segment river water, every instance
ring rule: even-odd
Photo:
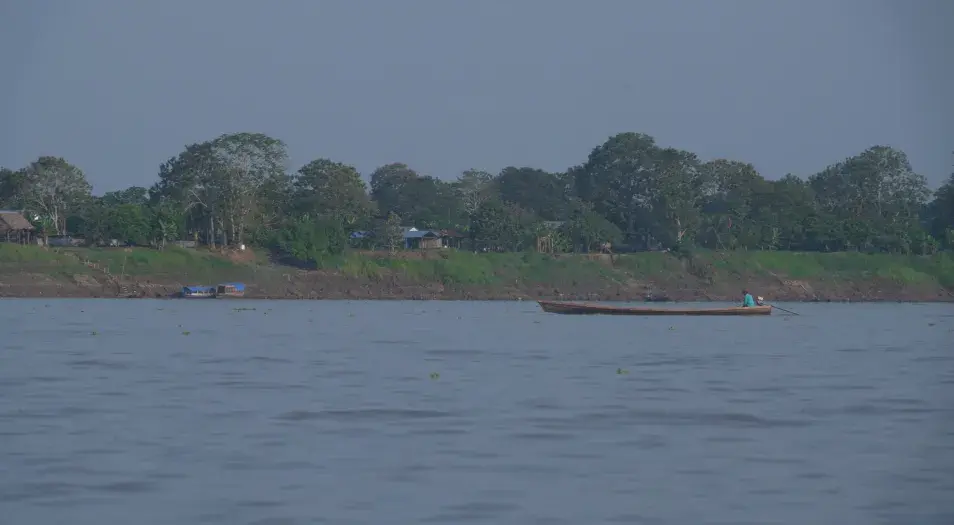
[[[0,355],[0,524],[437,524],[886,524],[951,525],[954,519],[954,305],[879,304],[781,304],[802,315],[749,318],[562,316],[542,313],[533,302],[361,302],[81,300],[0,300],[3,333]]]

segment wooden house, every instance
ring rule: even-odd
[[[437,232],[430,230],[420,230],[413,228],[406,228],[404,232],[405,249],[419,249],[423,250],[432,249],[438,249],[442,247],[442,242],[441,235]]]
[[[444,229],[439,232],[443,248],[451,248],[460,249],[463,241],[466,237],[466,236],[452,229]]]

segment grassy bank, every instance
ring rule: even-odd
[[[317,269],[307,271],[270,263],[266,257],[252,252],[226,254],[171,248],[161,252],[144,248],[130,249],[45,248],[0,244],[0,293],[7,295],[30,295],[30,287],[47,287],[44,295],[109,294],[121,284],[148,289],[148,295],[171,292],[183,284],[209,284],[236,280],[248,283],[251,295],[265,297],[391,298],[464,298],[489,299],[554,297],[571,299],[634,300],[650,295],[682,300],[700,299],[735,300],[742,286],[774,300],[948,300],[954,291],[954,255],[940,254],[931,257],[850,253],[737,252],[700,252],[681,258],[665,253],[548,256],[534,253],[479,254],[452,251],[400,253],[393,257],[381,253],[353,252],[321,261]]]

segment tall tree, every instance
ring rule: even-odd
[[[453,185],[429,176],[423,176],[412,180],[405,184],[397,193],[397,201],[396,210],[407,223],[414,226],[433,229],[449,227],[458,227],[461,223],[466,221],[457,192]]]
[[[6,168],[0,167],[0,207],[6,208],[19,205],[21,199],[23,195],[23,189],[26,181],[26,177],[23,170],[14,171]]]
[[[500,196],[504,201],[513,203],[526,210],[531,211],[545,220],[556,221],[566,219],[568,205],[566,184],[560,175],[529,167],[515,167],[511,166],[503,169],[495,180]]]
[[[90,197],[91,187],[82,171],[60,157],[42,156],[23,169],[22,202],[25,208],[49,220],[58,236],[64,234],[66,229],[66,220],[69,213],[77,210]]]
[[[803,180],[792,174],[788,174],[780,179],[759,184],[752,198],[751,220],[761,227],[762,234],[758,245],[746,243],[743,247],[756,247],[768,249],[804,249],[808,244],[809,232],[806,227],[817,215],[813,193],[809,185]]]
[[[151,222],[151,232],[154,245],[160,250],[164,249],[167,242],[176,240],[180,238],[184,232],[182,231],[183,219],[183,210],[170,201],[164,200],[160,200],[150,204],[151,214],[150,213]]]
[[[515,251],[525,248],[529,245],[534,228],[537,222],[536,217],[512,203],[504,203],[493,200],[483,204],[474,217],[472,236],[476,247],[492,250],[505,249]]]
[[[571,210],[569,218],[561,229],[569,240],[574,251],[589,252],[605,243],[616,244],[622,240],[623,235],[617,226],[592,210],[592,206],[584,201],[577,200],[571,203]]]
[[[723,159],[717,159],[702,164],[699,169],[709,180],[714,192],[707,199],[704,208],[706,215],[705,226],[706,244],[715,248],[732,248],[756,244],[761,236],[763,224],[759,224],[754,217],[756,202],[767,190],[767,183],[751,164]]]
[[[647,232],[640,232],[640,217],[644,215],[651,196],[648,185],[656,168],[658,148],[652,136],[630,132],[617,134],[592,150],[583,166],[573,171],[576,194],[582,199],[591,203],[596,211],[618,226],[628,238],[642,236],[645,243]]]
[[[295,209],[300,213],[331,218],[349,227],[365,223],[372,215],[373,205],[369,198],[366,186],[355,167],[325,159],[316,159],[299,169],[293,183],[293,198]]]
[[[387,248],[388,252],[393,255],[398,249],[404,246],[404,231],[401,224],[402,218],[392,211],[387,213],[386,219],[380,221],[375,229],[375,237],[381,246]]]
[[[419,175],[404,163],[391,163],[379,167],[371,174],[370,181],[371,197],[376,203],[381,213],[386,214],[391,211],[400,214],[400,194],[406,185],[418,179]]]
[[[149,189],[138,186],[133,186],[122,190],[107,192],[101,197],[104,203],[111,206],[126,204],[145,205],[149,200]]]
[[[954,173],[952,173],[946,182],[936,191],[934,199],[930,204],[927,215],[929,228],[934,237],[940,241],[942,241],[947,248],[954,248]]]
[[[262,190],[268,180],[287,177],[287,148],[284,142],[260,133],[236,133],[222,135],[211,142],[210,151],[213,156],[213,165],[217,167],[213,183],[219,188],[221,214],[227,225],[229,236],[234,242],[242,242],[251,217],[258,205]]]
[[[494,197],[493,179],[493,175],[485,171],[471,169],[464,172],[460,177],[456,183],[457,189],[463,210],[469,217],[474,215],[483,203]]]
[[[243,241],[246,230],[255,214],[263,214],[258,208],[267,189],[286,187],[288,176],[286,172],[287,151],[284,142],[259,133],[236,133],[222,135],[211,141],[189,145],[185,150],[160,166],[160,181],[152,193],[178,203],[194,228],[198,228],[200,222],[204,223],[208,242],[214,246],[217,238],[225,244]]]
[[[875,146],[809,177],[809,183],[815,192],[820,210],[841,222],[846,248],[872,249],[877,245],[889,245],[892,250],[907,251],[910,247],[912,230],[917,228],[920,212],[930,195],[925,178],[914,172],[904,152],[886,146]]]
[[[215,180],[220,169],[212,153],[210,142],[190,144],[181,152],[161,165],[159,172],[159,180],[150,191],[152,202],[162,202],[176,207],[182,212],[184,233],[204,231],[206,241],[214,248],[219,231],[218,216],[220,196]]]
[[[654,219],[652,230],[654,237],[671,246],[682,243],[687,235],[693,238],[699,230],[702,216],[702,207],[712,191],[712,182],[707,172],[700,169],[700,161],[694,153],[671,148],[656,151],[656,161],[653,171],[653,179],[644,183],[649,195],[648,206]]]

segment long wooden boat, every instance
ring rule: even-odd
[[[544,311],[550,313],[583,315],[592,314],[649,316],[660,315],[718,316],[737,316],[770,315],[773,307],[769,305],[746,307],[700,308],[696,309],[678,308],[662,308],[626,307],[580,303],[549,301],[540,300],[538,303]]]

